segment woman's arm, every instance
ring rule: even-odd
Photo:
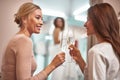
[[[54,59],[52,61],[44,70],[48,76],[55,68],[56,68],[62,64],[65,60],[65,53],[62,52],[60,53],[54,57]]]
[[[102,53],[96,49],[91,49],[88,53],[88,68],[87,66],[88,70],[88,73],[87,71],[88,76],[88,80],[106,80],[106,67],[107,69],[106,65],[107,63],[108,65],[107,60],[103,55],[102,57]]]
[[[60,32],[60,28],[55,28],[53,33],[54,43],[55,44],[59,44],[60,43],[59,36]]]
[[[84,69],[86,65],[85,61],[83,59],[79,50],[78,51],[78,47],[77,49],[74,45],[70,45],[69,47],[70,51],[70,54],[79,66],[84,74]]]
[[[23,38],[22,40],[21,38],[16,46],[17,51],[16,54],[16,79],[19,80],[45,80],[48,76],[53,70],[64,62],[65,54],[63,53],[58,54],[48,66],[42,71],[37,74],[38,75],[32,76],[31,70],[32,68],[31,64],[32,66],[32,42],[31,42],[28,40]]]
[[[16,80],[35,80],[30,78],[33,78],[30,76],[32,76],[31,72],[32,68],[32,43],[29,39],[25,37],[23,37],[19,38],[16,42],[16,48],[15,46],[16,50]]]

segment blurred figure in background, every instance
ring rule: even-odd
[[[88,36],[93,35],[95,35],[98,41],[99,42],[88,51],[88,58],[87,56],[88,63],[86,64],[83,59],[81,55],[81,52],[73,45],[69,45],[70,53],[73,57],[73,58],[77,63],[81,69],[85,76],[85,80],[120,80],[120,41],[119,28],[120,28],[117,17],[113,8],[110,4],[106,3],[101,3],[90,7],[88,10],[88,16],[86,24],[85,22],[85,26],[87,29],[87,34]]]
[[[53,43],[54,43],[51,55],[52,55],[53,58],[56,54],[56,52],[60,52],[61,50],[61,44],[60,46],[61,43],[62,33],[65,27],[65,20],[61,17],[57,17],[53,20],[55,21],[53,22],[55,27],[53,33]],[[59,66],[56,70],[53,71],[51,80],[64,80],[64,76],[63,78],[64,72],[64,67],[63,66]]]
[[[53,34],[54,44],[57,45],[58,44],[59,46],[61,38],[61,34],[64,29],[65,25],[65,20],[61,17],[57,17],[56,19],[55,17],[54,24],[55,28]]]
[[[73,62],[71,62],[71,56],[69,55],[69,51],[68,47],[69,43],[69,37],[75,35],[73,34],[69,34],[70,31],[74,31],[70,28],[65,28],[68,26],[65,26],[65,20],[61,17],[56,17],[54,20],[54,24],[55,28],[53,32],[53,36],[54,46],[52,50],[53,51],[51,55],[53,55],[53,58],[56,54],[56,52],[58,52],[62,50],[62,45],[65,45],[66,46],[65,53],[65,61],[64,65],[60,66],[56,69],[53,71],[51,80],[78,80],[78,72],[76,70],[78,69],[74,70],[76,68],[77,68],[76,64]],[[77,48],[78,46],[77,41],[74,41],[74,42],[76,46]],[[68,38],[64,40],[66,41],[63,41],[63,36],[67,36],[65,38]],[[79,67],[78,68],[79,70]]]
[[[3,58],[2,67],[2,80],[46,80],[46,79],[51,72],[56,68],[62,64],[65,60],[64,61],[65,56],[66,55],[62,52],[58,54],[57,55],[47,67],[34,76],[33,75],[34,72],[37,66],[34,57],[32,41],[30,38],[33,33],[40,33],[41,28],[43,24],[42,17],[42,12],[40,7],[32,3],[28,2],[29,3],[24,3],[19,9],[17,13],[15,15],[15,21],[19,26],[20,29],[19,32],[16,33],[10,41],[7,47]]]

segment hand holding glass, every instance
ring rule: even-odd
[[[70,63],[70,62],[73,62],[72,56],[71,59],[70,59],[70,55],[69,55],[69,49],[68,48],[70,44],[73,44],[74,45],[74,42],[75,42],[75,36],[74,36],[74,31],[71,29],[65,30],[62,35],[62,40],[61,40],[61,50],[66,53],[66,61]],[[69,58],[68,57],[69,57]],[[70,60],[69,60],[70,59]]]

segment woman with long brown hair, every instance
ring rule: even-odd
[[[70,48],[70,53],[78,64],[79,64],[79,66],[82,70],[82,71],[85,75],[85,79],[88,80],[120,80],[120,41],[119,28],[119,24],[117,18],[117,17],[113,8],[110,4],[106,3],[101,3],[90,7],[88,10],[88,16],[86,24],[85,22],[85,26],[87,29],[87,35],[95,35],[97,39],[98,43],[91,48],[88,52],[88,56],[87,60],[88,60],[87,64],[86,64],[81,56],[81,54],[79,50],[73,45],[70,45],[69,50]]]

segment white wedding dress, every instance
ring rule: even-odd
[[[71,56],[69,54],[69,50],[68,48],[65,52],[65,56],[66,60],[63,64],[63,65],[60,66],[53,71],[51,76],[51,80],[83,80],[83,75],[81,75],[81,71],[78,66],[75,62],[68,63],[68,62],[71,58]],[[50,46],[50,54],[52,58],[53,59],[57,54],[58,53],[62,51],[61,48],[61,44],[54,45],[53,42],[51,45],[53,46]],[[60,32],[59,37],[60,41],[61,40],[63,33],[64,32]]]

